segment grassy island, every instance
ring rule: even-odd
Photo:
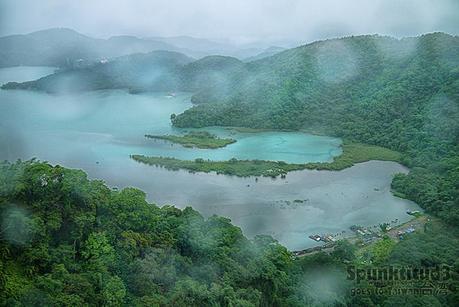
[[[288,163],[281,161],[247,160],[243,160],[231,159],[227,161],[213,161],[201,159],[189,160],[183,160],[167,157],[149,157],[141,155],[132,155],[131,158],[139,162],[151,165],[163,167],[167,169],[174,170],[184,169],[194,172],[215,172],[219,174],[233,175],[242,177],[253,176],[267,176],[272,177],[283,176],[291,171],[307,169],[328,170],[341,170],[352,166],[357,163],[373,160],[393,161],[400,162],[400,153],[377,146],[354,143],[343,143],[343,154],[335,158],[333,162],[296,164]]]
[[[180,144],[185,147],[192,148],[194,147],[204,149],[214,149],[224,147],[228,145],[236,142],[236,140],[228,138],[220,138],[208,132],[204,131],[193,131],[182,136],[174,135],[144,135],[148,138],[166,140],[171,142]]]

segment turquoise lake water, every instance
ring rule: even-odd
[[[242,178],[212,174],[191,174],[185,171],[170,171],[137,163],[128,157],[132,154],[176,157],[182,159],[204,158],[214,160],[226,160],[232,158],[249,159],[279,160],[296,163],[328,161],[341,153],[341,139],[294,132],[241,133],[221,128],[206,129],[220,136],[230,136],[238,141],[234,144],[215,150],[192,149],[160,140],[145,139],[144,134],[180,134],[188,131],[171,127],[170,113],[180,113],[191,107],[190,94],[180,93],[174,98],[168,98],[163,94],[150,94],[134,95],[118,90],[92,92],[75,95],[56,95],[27,91],[0,91],[0,158],[9,160],[37,158],[68,167],[84,169],[91,178],[104,179],[111,187],[135,186],[145,191],[149,200],[160,205],[173,204],[179,207],[192,206],[206,216],[216,214],[228,217],[249,236],[257,234],[270,234],[291,249],[299,249],[318,245],[307,236],[316,233],[336,233],[348,229],[352,224],[372,225],[397,219],[401,222],[410,219],[405,210],[419,210],[418,206],[412,202],[394,197],[390,191],[390,182],[395,173],[408,171],[398,163],[375,161],[367,162],[339,172],[307,170],[289,173],[286,179],[261,178],[256,182],[254,178]],[[33,67],[0,68],[0,83],[31,80],[53,72],[53,68]],[[292,205],[293,200],[304,200],[300,205]]]
[[[214,160],[245,159],[277,160],[293,163],[316,162],[326,162],[341,154],[341,141],[334,137],[316,136],[298,132],[277,132],[241,133],[221,128],[205,129],[215,134],[224,137],[231,137],[238,142],[220,149],[205,149],[187,148],[165,141],[145,138],[144,134],[182,134],[188,131],[172,127],[170,121],[170,114],[182,112],[191,107],[190,94],[179,94],[173,98],[169,98],[164,94],[152,94],[132,95],[123,90],[93,92],[76,95],[51,95],[42,93],[23,91],[2,91],[2,102],[0,109],[6,116],[13,108],[16,115],[13,119],[9,116],[1,119],[9,123],[9,128],[18,127],[17,131],[28,131],[27,146],[35,147],[38,156],[43,148],[54,148],[56,157],[67,155],[67,151],[73,152],[78,144],[85,148],[86,154],[94,155],[94,162],[134,154],[171,157],[192,160],[199,158]],[[91,142],[95,142],[98,146],[89,146]],[[33,134],[41,134],[34,138]],[[60,145],[66,142],[66,146]]]

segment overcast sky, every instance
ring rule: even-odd
[[[239,43],[258,41],[279,41],[306,42],[318,39],[354,34],[386,34],[394,36],[408,36],[435,31],[442,31],[459,35],[459,0],[291,0],[98,0],[0,0],[0,35],[23,33],[54,27],[68,27],[88,35],[100,37],[122,34],[141,36],[169,36],[186,35],[205,38],[220,39],[228,39]]]

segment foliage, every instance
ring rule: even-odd
[[[0,164],[0,214],[3,226],[21,228],[23,223],[9,223],[10,218],[15,222],[22,213],[30,225],[26,240],[18,241],[4,231],[0,232],[0,305],[95,305],[118,306],[123,305],[232,306],[285,305],[294,293],[296,282],[291,254],[270,237],[258,237],[251,241],[245,238],[239,228],[232,225],[229,219],[215,216],[206,219],[189,207],[183,210],[168,206],[159,208],[145,200],[145,194],[137,189],[129,188],[119,191],[110,190],[100,181],[90,181],[82,171],[67,169],[33,161]]]
[[[441,33],[433,33],[419,37],[398,40],[386,37],[362,36],[317,42],[283,52],[261,60],[245,64],[232,58],[210,57],[193,63],[177,54],[155,54],[124,57],[106,65],[98,65],[60,72],[38,81],[8,85],[4,88],[27,88],[50,91],[59,90],[63,84],[74,90],[90,90],[106,88],[126,88],[132,90],[188,90],[196,92],[192,99],[198,105],[172,118],[173,125],[181,127],[228,126],[256,128],[307,130],[339,136],[352,142],[343,145],[344,154],[331,163],[292,165],[280,162],[231,160],[223,162],[191,161],[135,156],[139,160],[172,168],[184,167],[194,171],[210,171],[246,175],[275,173],[283,174],[291,168],[341,169],[369,159],[398,160],[412,169],[409,174],[395,176],[392,187],[397,194],[412,200],[450,224],[427,223],[425,233],[408,234],[399,244],[387,239],[377,242],[370,250],[371,260],[380,265],[392,264],[431,266],[446,264],[453,268],[454,285],[457,289],[459,248],[457,224],[459,220],[459,146],[459,38]],[[330,256],[322,253],[292,261],[290,253],[269,237],[257,237],[250,241],[227,219],[215,216],[206,219],[190,208],[182,210],[167,206],[160,208],[148,203],[143,192],[130,188],[118,192],[110,190],[101,181],[89,181],[84,173],[33,161],[2,164],[0,168],[0,212],[2,219],[0,238],[0,303],[6,305],[147,305],[300,306],[311,305],[394,306],[457,305],[459,296],[456,290],[444,296],[349,296],[346,283],[339,284],[342,262],[354,262],[354,247],[341,242]],[[316,296],[326,285],[332,301]],[[151,68],[160,73],[153,79],[143,78],[151,75]],[[357,143],[376,145],[371,148]]]
[[[172,135],[145,135],[145,137],[153,139],[157,139],[166,140],[171,142],[180,144],[185,147],[195,147],[205,149],[212,149],[224,147],[228,145],[236,142],[236,140],[228,138],[220,138],[208,132],[204,131],[193,131],[182,136]]]
[[[387,295],[392,287],[399,288],[404,286],[404,284],[387,284],[384,294],[376,296],[368,293],[353,297],[349,300],[351,305],[362,306],[372,306],[376,305],[387,306],[392,306],[402,304],[409,306],[453,306],[457,305],[459,280],[459,268],[457,260],[459,256],[459,227],[448,225],[437,219],[433,219],[425,225],[424,231],[417,232],[405,236],[403,240],[397,243],[388,238],[378,241],[372,245],[364,248],[369,250],[370,258],[373,264],[381,268],[387,266],[411,268],[434,268],[445,265],[450,268],[450,277],[446,282],[448,290],[444,293],[439,292],[433,295],[416,295],[412,294],[396,295]],[[441,282],[433,280],[429,287],[441,287]],[[371,285],[360,284],[359,288],[371,288]],[[418,286],[419,288],[426,287],[426,282],[422,281]],[[412,287],[409,282],[404,287]]]
[[[388,258],[390,254],[396,243],[391,239],[388,237],[386,237],[381,240],[375,243],[372,248],[372,259],[373,263],[377,264],[381,264],[387,261]]]
[[[233,175],[242,177],[251,176],[264,176],[275,177],[284,175],[291,171],[307,169],[330,170],[341,170],[357,163],[373,160],[396,161],[400,161],[400,154],[396,152],[382,147],[347,142],[343,144],[343,154],[335,158],[333,162],[321,163],[291,164],[280,161],[248,160],[238,160],[234,158],[227,161],[211,161],[198,158],[193,161],[164,157],[148,157],[141,155],[132,155],[131,158],[139,162],[151,165],[160,166],[172,170],[185,169],[194,172],[215,172],[219,174]]]
[[[454,307],[458,295],[454,291],[445,296],[398,297],[350,296],[352,284],[346,280],[344,263],[354,263],[356,248],[348,242],[340,241],[330,255],[320,253],[298,259],[269,236],[256,236],[252,241],[245,238],[239,228],[232,225],[228,219],[215,216],[206,219],[191,208],[180,210],[170,206],[158,207],[147,202],[143,192],[132,188],[117,191],[108,189],[100,180],[89,181],[83,172],[33,161],[11,163],[0,163],[0,213],[2,217],[15,216],[7,214],[14,208],[26,216],[31,227],[26,240],[19,243],[0,232],[0,305],[32,306],[36,305],[83,306],[88,305],[125,306],[278,306],[341,305],[364,306],[402,301],[423,303],[436,302]],[[375,262],[382,264],[419,265],[448,264],[457,269],[459,238],[457,228],[447,227],[437,222],[427,225],[425,233],[414,233],[398,244],[390,240],[379,241],[372,249]]]
[[[92,90],[106,88],[126,88],[133,91],[150,90],[188,90],[195,93],[192,99],[196,106],[172,118],[173,125],[180,127],[230,126],[257,128],[305,130],[334,135],[352,141],[384,147],[402,153],[400,161],[408,167],[415,168],[410,174],[396,176],[392,189],[399,195],[415,201],[429,212],[440,216],[453,225],[459,221],[459,169],[458,165],[459,115],[459,37],[441,33],[431,33],[417,37],[401,39],[377,36],[354,36],[317,42],[291,49],[257,61],[246,63],[227,57],[208,57],[191,63],[186,57],[171,53],[154,53],[150,55],[135,55],[118,59],[106,66],[98,65],[61,72],[39,80],[18,84],[8,84],[2,88],[21,88],[51,91],[59,91],[64,83],[69,90]],[[150,79],[152,69],[160,75]],[[351,165],[348,161],[341,160],[342,164]]]
[[[318,42],[292,49],[262,60],[247,64],[249,72],[239,76],[237,84],[230,95],[219,95],[218,89],[197,95],[194,100],[198,105],[176,116],[172,122],[179,127],[232,126],[278,129],[302,129],[341,137],[351,141],[381,146],[402,153],[400,161],[414,170],[407,175],[398,175],[393,181],[393,190],[399,195],[415,201],[428,211],[441,217],[453,225],[459,223],[459,159],[457,154],[459,150],[459,38],[442,33],[432,33],[418,37],[399,40],[377,36],[359,36]]]

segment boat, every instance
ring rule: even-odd
[[[321,241],[322,239],[323,238],[319,235],[315,234],[316,235],[310,235],[309,238],[317,242]]]

